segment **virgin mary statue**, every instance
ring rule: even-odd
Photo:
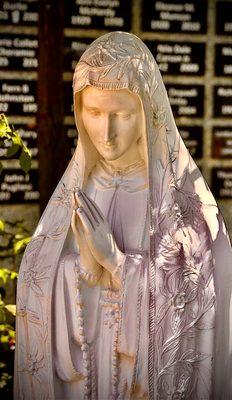
[[[93,42],[82,56],[76,67],[73,84],[75,117],[78,134],[78,143],[75,153],[44,211],[37,228],[25,252],[20,269],[17,294],[17,339],[15,363],[15,399],[33,400],[74,399],[122,400],[126,399],[175,400],[232,399],[232,279],[231,248],[224,222],[208,186],[185,146],[177,129],[163,82],[155,60],[148,49],[138,37],[124,32],[107,33]]]

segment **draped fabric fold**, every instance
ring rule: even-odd
[[[225,225],[212,193],[186,148],[176,126],[163,82],[155,60],[143,42],[134,35],[123,32],[113,32],[96,39],[83,54],[75,70],[73,84],[75,117],[79,138],[75,153],[51,198],[40,220],[37,228],[25,252],[20,269],[17,293],[17,338],[15,364],[15,399],[56,399],[58,393],[63,393],[63,398],[72,398],[70,393],[77,393],[76,399],[84,394],[90,399],[99,398],[98,393],[111,393],[112,398],[187,399],[232,399],[232,283],[231,246]],[[83,125],[80,109],[80,93],[88,85],[107,90],[127,89],[139,96],[143,112],[141,123],[142,139],[140,145],[141,156],[144,162],[130,175],[129,170],[121,179],[107,168],[88,136]],[[124,240],[119,243],[126,256],[126,261],[123,267],[124,284],[121,292],[116,295],[100,289],[100,285],[89,287],[80,279],[81,271],[70,225],[72,211],[71,196],[77,186],[96,194],[93,200],[105,205],[105,212],[120,242],[120,232],[124,232]],[[112,343],[112,353],[104,351],[104,339],[97,334],[104,309],[104,302],[115,305],[111,339],[109,331],[105,342]],[[105,369],[105,380],[95,380],[99,377],[92,371],[103,371],[112,355],[112,374]],[[82,332],[78,324],[84,318],[89,327],[84,340],[76,337],[78,331]],[[128,199],[138,212],[138,229],[135,235],[135,220],[123,222],[129,214],[134,215]],[[86,304],[75,319],[74,296],[78,304]],[[88,320],[84,310],[92,308],[94,303],[96,307],[92,311],[93,320]],[[142,180],[140,174],[145,164],[149,181]],[[63,342],[59,334],[62,327],[69,339]],[[114,219],[115,212],[124,217]],[[77,298],[77,293],[81,293],[82,300]],[[130,364],[129,375],[125,371]],[[131,326],[136,327],[135,335]],[[102,171],[99,177],[98,168]]]

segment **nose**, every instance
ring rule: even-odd
[[[112,119],[113,118],[109,115],[105,117],[103,132],[103,141],[106,143],[111,141],[115,136],[113,126]]]

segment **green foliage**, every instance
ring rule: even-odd
[[[4,231],[5,225],[3,220],[0,220],[0,232]]]
[[[13,371],[13,355],[15,347],[15,332],[11,325],[9,324],[0,324],[0,336],[1,350],[3,362],[1,360],[0,365],[0,392],[5,389],[8,391],[6,393],[12,392],[13,373],[11,375],[11,371],[14,372]],[[9,362],[11,365],[11,369],[8,373],[9,366]]]
[[[12,375],[7,374],[9,373],[3,372],[0,377],[0,389],[4,388],[7,384],[9,380],[10,382],[12,379]],[[5,365],[4,363],[0,363],[4,365],[2,367],[6,366]],[[1,369],[1,365],[0,367]]]
[[[25,228],[23,220],[17,220],[13,222],[2,220],[0,220],[0,272],[0,286],[4,285],[5,287],[10,281],[14,281],[18,277],[18,273],[14,270],[3,267],[1,267],[1,262],[7,259],[12,262],[10,264],[16,264],[15,259],[16,255],[22,254],[30,240],[28,229]],[[6,305],[0,294],[0,322],[5,322],[7,319],[6,310],[15,316],[15,306],[11,304]]]
[[[7,157],[11,157],[15,156],[20,151],[19,161],[21,167],[26,174],[31,167],[31,155],[30,150],[26,147],[21,138],[19,134],[14,128],[13,125],[11,128],[6,117],[4,114],[0,114],[0,145],[10,145],[7,151]],[[0,173],[3,168],[0,161]]]
[[[25,222],[20,219],[13,222],[2,220],[0,220],[0,261],[8,256],[12,258],[18,254],[22,254],[30,240],[29,231],[25,226]]]
[[[2,279],[5,285],[6,281],[7,283],[7,281],[9,277],[12,281],[13,280],[18,277],[18,273],[14,271],[10,270],[6,268],[0,268],[0,279]]]

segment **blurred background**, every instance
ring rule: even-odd
[[[12,397],[12,374],[14,343],[14,316],[15,288],[19,263],[25,247],[51,194],[65,169],[78,141],[73,114],[72,78],[76,63],[89,44],[96,38],[109,31],[120,30],[131,32],[140,37],[151,50],[160,68],[178,127],[188,149],[200,168],[212,191],[224,216],[227,227],[232,238],[232,7],[232,0],[223,1],[211,0],[171,0],[167,1],[145,0],[24,0],[20,1],[2,1],[0,8],[0,110],[7,118],[9,125],[0,124],[6,135],[0,134],[0,159],[1,163],[0,192],[0,344],[1,359],[0,366],[0,393],[4,393],[4,399]],[[26,147],[31,151],[31,162]]]

